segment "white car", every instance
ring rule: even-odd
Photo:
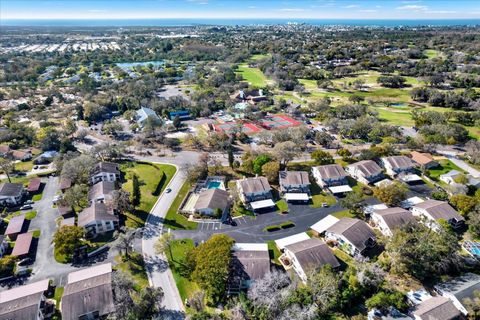
[[[24,205],[20,207],[20,210],[28,210],[33,208],[31,205],[27,204],[28,205]]]

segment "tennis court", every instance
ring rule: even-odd
[[[230,133],[236,130],[240,125],[241,127],[241,131],[246,134],[251,134],[260,132],[262,129],[258,127],[252,123],[248,123],[226,122],[227,123],[218,124],[214,125],[215,131],[220,132]]]
[[[279,115],[275,115],[269,116],[262,120],[261,123],[262,126],[268,129],[280,129],[297,126],[301,124],[301,123],[286,115],[281,114]]]

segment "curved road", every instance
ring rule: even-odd
[[[159,197],[146,221],[142,238],[142,250],[146,266],[148,278],[151,286],[163,288],[164,296],[163,306],[166,312],[171,314],[172,318],[179,319],[183,319],[185,310],[177,287],[167,261],[165,255],[159,255],[155,253],[154,245],[163,232],[170,232],[164,229],[163,222],[168,210],[175,199],[186,179],[180,167],[186,163],[193,163],[198,160],[198,154],[193,152],[180,152],[174,157],[165,158],[152,156],[150,157],[139,157],[138,159],[155,163],[176,165],[177,170],[174,176],[166,187],[172,189],[169,193],[163,192]]]

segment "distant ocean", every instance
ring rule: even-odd
[[[458,19],[436,20],[372,20],[350,19],[306,19],[302,20],[294,19],[290,20],[286,19],[122,19],[118,20],[114,19],[90,20],[86,19],[78,20],[54,20],[34,19],[30,20],[10,19],[1,19],[0,26],[20,26],[43,27],[134,27],[177,26],[220,25],[230,26],[241,25],[275,25],[293,23],[302,23],[319,26],[332,25],[357,26],[371,26],[392,27],[409,26],[407,27],[424,26],[469,26],[480,25],[480,19]]]

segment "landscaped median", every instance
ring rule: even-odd
[[[191,187],[191,183],[187,181],[183,185],[169,209],[163,223],[165,227],[176,230],[177,229],[183,229],[192,230],[197,228],[197,223],[192,221],[188,221],[186,217],[178,213],[178,211],[183,201],[187,195]]]
[[[269,232],[273,232],[277,231],[291,228],[295,226],[295,224],[291,221],[287,221],[277,225],[271,225],[264,228],[263,231]]]

